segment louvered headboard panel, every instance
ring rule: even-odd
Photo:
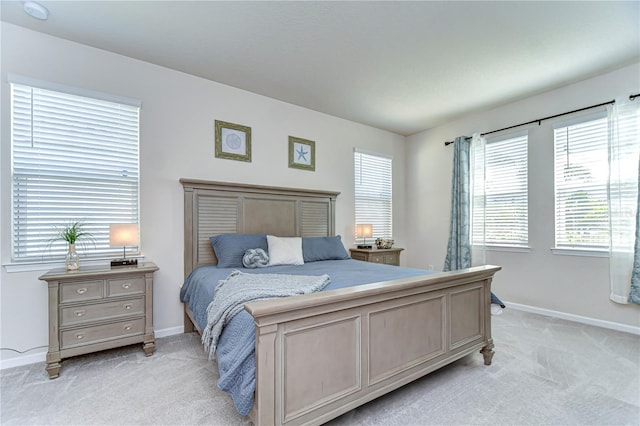
[[[335,234],[335,202],[339,192],[322,191],[194,180],[180,179],[184,192],[184,203],[185,277],[198,266],[218,263],[208,238],[214,235],[224,233],[263,233],[281,236],[327,236]]]

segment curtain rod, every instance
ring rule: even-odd
[[[598,104],[554,115],[526,122],[492,131],[481,133],[481,136],[484,136],[522,126],[536,123],[540,125],[542,121],[574,113],[615,103],[615,99],[610,101]],[[633,101],[638,97],[640,97],[640,93],[629,95],[629,100]],[[456,141],[446,141],[443,143],[447,146],[454,143]],[[469,136],[465,139],[471,139]]]

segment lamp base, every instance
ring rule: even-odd
[[[116,259],[111,261],[111,268],[118,267],[124,267],[137,266],[138,262],[138,260],[134,258],[135,259]]]
[[[357,245],[357,248],[360,249],[372,249],[372,245]]]

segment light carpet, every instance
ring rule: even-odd
[[[466,425],[470,424],[513,425],[640,425],[640,336],[633,335],[514,310],[506,308],[501,316],[493,317],[493,334],[496,352],[491,366],[484,366],[481,354],[473,354],[329,422],[332,426],[353,425]],[[208,361],[197,334],[192,333],[157,339],[157,351],[152,357],[145,357],[139,345],[64,360],[59,379],[49,380],[43,363],[7,369],[0,372],[0,422],[5,425],[248,425],[250,421],[236,412],[230,398],[215,387],[218,374],[215,364]]]

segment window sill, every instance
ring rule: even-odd
[[[486,251],[507,252],[525,253],[529,253],[531,252],[531,248],[527,246],[499,246],[495,245],[497,246],[485,246]]]
[[[574,249],[562,248],[551,248],[552,253],[556,255],[580,256],[585,257],[592,257],[609,258],[609,251],[601,250]]]
[[[531,253],[531,248],[527,246],[511,246],[503,245],[505,246],[499,245],[486,245],[484,247],[486,251],[504,252],[525,253]],[[483,246],[474,245],[473,248],[475,250],[480,250]]]
[[[10,263],[3,265],[7,273],[33,272],[38,271],[47,271],[56,268],[62,268],[65,266],[64,261],[59,261],[55,262],[22,263]],[[81,266],[103,266],[116,258],[110,257],[109,258],[87,259],[80,259]],[[143,255],[131,255],[126,258],[135,258],[141,261],[145,258]]]

